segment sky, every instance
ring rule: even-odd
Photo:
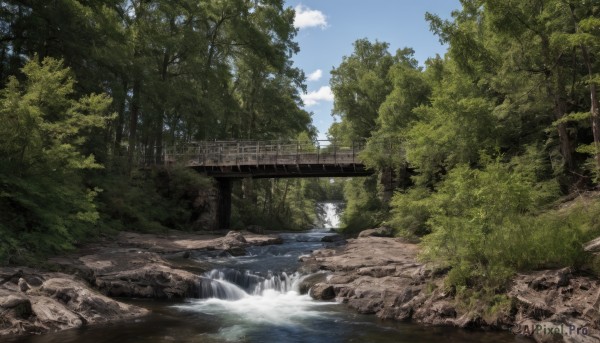
[[[366,38],[372,41],[376,40],[390,44],[390,51],[393,55],[398,48],[410,47],[415,50],[415,57],[422,66],[425,60],[438,54],[443,55],[447,49],[429,29],[429,24],[424,18],[426,12],[434,13],[443,18],[450,18],[451,11],[461,8],[458,0],[286,0],[286,5],[296,9],[295,25],[299,30],[296,40],[300,47],[300,52],[293,58],[295,65],[304,71],[307,77],[307,94],[302,95],[306,110],[313,113],[313,123],[319,131],[319,139],[326,139],[327,130],[334,120],[331,114],[333,106],[333,96],[329,87],[330,71],[340,65],[344,56],[351,56],[353,49],[352,45],[357,39]]]

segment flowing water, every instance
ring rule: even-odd
[[[130,303],[146,307],[152,310],[151,315],[130,322],[68,330],[53,334],[7,339],[10,343],[59,343],[82,342],[90,343],[153,342],[322,342],[330,343],[343,342],[504,342],[527,342],[507,333],[471,331],[448,328],[441,328],[379,320],[373,316],[359,315],[334,302],[318,302],[298,293],[298,285],[304,276],[297,273],[299,257],[325,245],[320,240],[329,230],[323,229],[306,233],[282,234],[284,244],[276,246],[254,247],[248,249],[250,255],[239,257],[221,256],[206,252],[192,254],[192,259],[204,265],[209,264],[213,269],[198,278],[197,298],[183,301],[150,301],[124,300]],[[339,226],[337,204],[329,204],[324,207],[331,227]]]

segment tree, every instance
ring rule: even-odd
[[[334,103],[333,114],[340,116],[347,130],[344,139],[351,140],[370,137],[377,128],[377,120],[380,107],[392,89],[392,84],[388,76],[390,69],[394,63],[394,59],[388,50],[389,44],[377,41],[373,43],[364,38],[354,42],[354,51],[352,55],[344,57],[342,63],[331,71],[331,88],[335,98]]]
[[[18,81],[16,77],[11,77],[0,98],[0,155],[3,162],[0,168],[0,231],[5,238],[0,245],[0,260],[7,261],[27,255],[26,251],[39,253],[62,250],[71,247],[72,243],[89,233],[98,217],[94,201],[98,189],[88,189],[84,184],[82,178],[84,170],[100,168],[93,156],[82,153],[82,147],[91,129],[105,127],[108,120],[112,118],[109,114],[110,98],[102,94],[93,94],[77,99],[73,97],[75,82],[69,70],[64,68],[61,61],[47,58],[40,62],[36,58],[23,67],[24,82]]]

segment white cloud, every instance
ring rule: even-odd
[[[329,86],[322,86],[319,90],[310,92],[301,96],[302,99],[306,107],[314,106],[323,101],[330,102],[334,100],[334,96]]]
[[[295,27],[301,29],[313,27],[320,27],[323,29],[327,27],[327,18],[322,12],[318,10],[314,10],[300,4],[294,8],[296,13],[294,24]]]
[[[311,73],[307,76],[307,81],[317,81],[321,79],[322,75],[323,74],[321,69],[317,69],[317,70]]]

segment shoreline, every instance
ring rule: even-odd
[[[435,274],[424,264],[417,261],[418,246],[398,238],[360,237],[356,239],[349,239],[347,245],[337,249],[325,249],[317,250],[303,260],[305,271],[325,271],[328,275],[312,285],[311,297],[321,300],[335,300],[346,304],[359,313],[375,315],[379,318],[417,323],[425,325],[448,326],[470,329],[507,330],[517,335],[528,337],[538,342],[600,342],[599,321],[600,283],[598,279],[576,274],[570,269],[543,270],[519,274],[514,277],[511,285],[505,295],[509,301],[495,311],[490,311],[489,305],[477,303],[466,306],[444,287],[444,273]]]
[[[470,329],[503,330],[531,338],[538,342],[600,342],[597,320],[600,301],[600,281],[565,269],[539,271],[516,275],[510,288],[505,294],[510,300],[510,305],[494,313],[489,312],[483,304],[465,308],[454,295],[444,290],[444,273],[435,274],[424,264],[417,261],[418,246],[398,238],[362,237],[348,240],[345,245],[317,250],[308,256],[303,256],[300,271],[307,274],[319,272],[300,286],[316,300],[337,300],[358,313],[375,315],[381,319],[410,322],[422,325],[449,326]],[[71,254],[52,258],[47,261],[56,271],[22,267],[0,267],[0,336],[11,336],[48,333],[78,327],[132,319],[150,314],[149,310],[112,298],[177,299],[193,297],[202,283],[201,274],[211,267],[188,261],[190,251],[207,251],[243,255],[245,247],[282,243],[277,235],[231,232],[224,236],[172,231],[165,235],[123,232],[115,239],[86,245]]]

